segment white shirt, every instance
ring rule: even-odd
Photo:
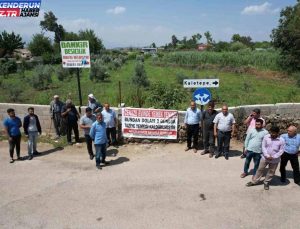
[[[220,113],[218,113],[213,121],[213,123],[217,124],[217,129],[223,132],[227,132],[232,131],[232,125],[236,123],[234,117],[231,113],[229,113],[225,116],[221,111]]]

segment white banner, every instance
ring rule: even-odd
[[[183,82],[183,87],[186,88],[212,88],[219,87],[219,79],[184,79]]]
[[[172,110],[147,109],[136,108],[122,108],[122,132],[124,137],[131,138],[129,137],[138,138],[144,138],[167,139],[177,139],[178,111]]]

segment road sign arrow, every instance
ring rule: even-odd
[[[217,81],[215,81],[211,84],[218,85],[220,83]]]

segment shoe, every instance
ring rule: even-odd
[[[249,182],[245,185],[248,187],[255,186],[256,184],[252,182]]]
[[[193,152],[196,153],[197,153],[197,149],[193,149]]]
[[[105,165],[108,165],[111,164],[107,161],[102,161],[101,163]]]
[[[221,155],[221,153],[217,153],[215,156],[216,159],[220,157]]]
[[[248,174],[247,173],[243,173],[239,176],[242,178],[245,178]]]
[[[41,155],[41,153],[37,151],[36,151],[32,154],[35,155]]]
[[[203,150],[201,153],[201,155],[206,155],[204,154],[208,153],[208,150]]]
[[[186,151],[190,150],[192,148],[190,147],[186,147],[185,150]]]
[[[32,160],[33,158],[33,156],[31,154],[28,158],[28,160]]]
[[[213,156],[213,154],[211,152],[209,155],[209,158],[212,158]]]
[[[23,159],[23,158],[19,156],[18,158],[17,156],[17,161],[22,161]]]
[[[243,154],[239,157],[242,159],[246,158],[246,156],[247,155]]]
[[[100,170],[103,168],[99,165],[96,165],[96,168]]]
[[[68,142],[68,145],[72,145],[72,142]]]
[[[285,183],[286,181],[286,179],[284,178],[280,178],[281,183]]]
[[[227,161],[229,158],[228,154],[225,154],[224,156]]]
[[[93,160],[94,159],[94,155],[90,155],[90,160]]]
[[[12,157],[10,160],[10,163],[14,163],[14,159]]]
[[[264,190],[269,190],[269,184],[265,183],[264,186]]]

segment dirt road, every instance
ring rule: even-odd
[[[212,158],[191,152],[184,152],[184,144],[127,145],[109,149],[108,156],[111,165],[105,167],[101,170],[96,170],[94,161],[90,161],[84,143],[81,147],[69,146],[64,149],[55,149],[49,144],[39,144],[38,149],[44,154],[29,161],[20,161],[10,164],[6,141],[0,143],[0,228],[96,228],[119,229],[146,229],[225,228],[299,228],[300,222],[300,187],[294,184],[289,172],[289,183],[285,185],[280,184],[278,170],[269,191],[264,191],[262,185],[248,188],[244,185],[251,179],[251,175],[243,179],[239,178],[244,162],[239,157],[241,146],[238,142],[232,145],[232,155],[227,162],[223,157],[218,159]],[[26,150],[26,145],[22,142],[22,149]],[[114,158],[113,153],[117,154]]]

